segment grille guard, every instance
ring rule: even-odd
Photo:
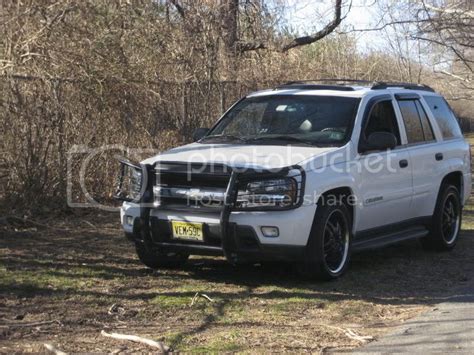
[[[120,166],[119,174],[117,177],[117,184],[115,192],[113,197],[119,201],[123,201],[137,203],[141,203],[145,194],[146,190],[146,186],[148,185],[149,175],[145,172],[147,172],[146,166],[141,164],[135,164],[128,160],[120,158],[118,159]],[[127,169],[133,169],[141,171],[140,190],[136,199],[133,199],[126,196],[123,190]]]
[[[247,169],[244,171],[239,171],[242,169],[235,169],[223,164],[212,164],[213,172],[199,172],[205,174],[216,175],[215,169],[218,175],[224,174],[230,176],[224,197],[224,202],[221,208],[214,208],[213,211],[220,214],[219,221],[221,229],[222,252],[227,259],[233,263],[236,259],[236,242],[233,238],[233,234],[229,232],[229,220],[232,211],[272,211],[276,210],[281,211],[294,209],[299,207],[303,204],[306,175],[304,170],[300,165],[295,165],[279,169]],[[295,170],[298,171],[301,178],[298,188],[298,201],[293,205],[276,209],[270,207],[243,209],[236,208],[235,204],[237,196],[239,182],[250,181],[254,179],[262,179],[283,177],[287,177],[290,172]],[[153,248],[153,243],[151,235],[150,218],[150,213],[152,209],[160,209],[173,210],[173,208],[157,206],[153,205],[153,187],[156,182],[156,177],[157,165],[163,165],[166,170],[188,173],[189,168],[203,169],[201,164],[184,164],[181,162],[169,162],[159,163],[152,165],[136,165],[124,160],[120,160],[121,165],[120,188],[124,174],[123,164],[131,167],[142,170],[142,179],[141,196],[139,200],[134,202],[138,202],[140,206],[140,237],[147,248]]]

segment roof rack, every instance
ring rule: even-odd
[[[390,88],[400,88],[412,90],[418,90],[425,91],[434,92],[436,91],[432,88],[426,85],[422,84],[407,83],[401,82],[377,82],[370,88],[373,90],[380,90]]]
[[[311,90],[328,90],[349,91],[354,91],[354,88],[349,86],[338,85],[312,84],[308,84],[302,83],[292,82],[290,83],[286,83],[282,85],[277,87],[276,90],[281,89],[288,89]]]
[[[419,84],[400,82],[383,82],[352,79],[318,79],[314,80],[303,80],[286,82],[275,89],[288,89],[311,90],[327,90],[350,91],[355,91],[355,88],[346,84],[363,84],[372,90],[380,90],[390,88],[400,88],[412,90],[418,90],[434,92],[435,90],[428,86],[423,84]]]
[[[376,82],[367,80],[349,79],[344,78],[340,79],[332,79],[327,78],[323,79],[303,80],[294,81],[290,81],[282,85],[306,84],[311,83],[354,83],[369,84],[373,84]],[[342,84],[336,84],[339,85],[344,85]]]
[[[323,78],[325,79],[302,80],[294,81],[289,81],[282,85],[277,87],[276,89],[286,89],[317,90],[326,90],[349,91],[356,91],[353,87],[345,85],[346,84],[374,84],[373,81],[350,79],[343,78],[339,79]]]

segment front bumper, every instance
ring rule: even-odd
[[[158,249],[162,252],[182,253],[192,255],[224,256],[230,261],[234,263],[243,262],[252,262],[276,260],[287,261],[294,261],[299,260],[303,257],[305,246],[291,245],[267,244],[261,243],[253,227],[249,226],[238,225],[234,223],[229,223],[226,233],[227,242],[225,248],[222,238],[222,229],[220,224],[210,223],[203,223],[204,237],[203,242],[197,242],[181,240],[177,240],[172,237],[171,221],[157,218],[158,217],[150,217],[149,222],[138,217],[134,219],[133,227],[124,233],[131,242],[147,244],[152,248]]]
[[[299,260],[303,257],[308,236],[314,214],[314,207],[298,205],[294,208],[283,211],[245,212],[232,210],[238,176],[237,172],[232,172],[225,196],[225,202],[220,208],[212,213],[206,212],[201,213],[191,210],[171,209],[167,206],[159,207],[150,206],[150,203],[137,204],[133,202],[124,202],[121,211],[122,224],[128,239],[136,243],[144,243],[146,247],[158,249],[163,252],[174,252],[198,255],[208,255],[225,256],[230,262],[272,260]],[[204,237],[203,242],[198,242],[179,240],[172,237],[171,220],[177,220],[203,223]],[[278,226],[282,235],[278,238],[264,238],[260,230],[260,226]],[[143,196],[147,196],[147,192],[152,190],[152,179],[147,179],[150,183]],[[153,168],[149,166],[150,175]]]

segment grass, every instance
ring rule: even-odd
[[[427,253],[414,241],[378,250],[354,255],[349,272],[341,279],[330,283],[309,282],[298,278],[292,268],[285,265],[233,267],[220,258],[192,258],[187,266],[180,270],[150,271],[138,262],[131,246],[123,237],[119,229],[117,215],[101,215],[87,217],[99,229],[90,229],[81,221],[84,217],[70,217],[66,220],[45,221],[56,228],[33,228],[29,225],[0,225],[0,352],[43,352],[43,343],[49,342],[66,352],[110,352],[126,346],[126,353],[151,351],[144,345],[100,337],[101,329],[161,340],[178,351],[202,353],[243,352],[315,352],[327,347],[342,349],[358,347],[360,343],[350,339],[337,329],[349,328],[362,335],[380,336],[395,326],[429,308],[474,279],[474,204],[470,203],[465,209],[462,236],[456,249],[449,253]],[[40,322],[59,319],[61,326],[55,323],[37,327],[12,328],[4,325],[14,322]],[[208,295],[214,302],[199,297],[191,307],[191,301],[197,291]],[[120,306],[118,311],[109,311],[114,304]]]
[[[0,269],[0,289],[9,289],[20,288],[25,291],[23,296],[35,296],[33,291],[43,288],[66,291],[67,290],[80,290],[84,288],[90,287],[93,285],[93,281],[92,277],[85,274],[81,277],[71,274],[70,275],[57,273],[56,271],[47,269],[31,271],[32,270],[8,270],[5,266]],[[32,292],[28,292],[28,290],[32,290]]]
[[[163,308],[169,309],[170,308],[176,309],[178,308],[182,308],[186,307],[190,305],[190,302],[189,297],[179,296],[174,296],[160,295],[155,297],[150,300],[150,304]]]
[[[355,347],[360,345],[330,327],[349,327],[364,335],[378,336],[397,324],[438,302],[456,287],[461,286],[471,277],[472,264],[464,260],[474,260],[474,243],[468,230],[472,225],[472,217],[467,215],[464,234],[457,249],[451,253],[442,255],[424,252],[416,243],[408,243],[372,252],[355,255],[349,272],[343,279],[328,283],[309,282],[297,278],[292,270],[285,265],[274,265],[270,267],[234,267],[217,258],[193,258],[184,270],[150,271],[138,263],[131,247],[118,232],[100,232],[74,228],[66,235],[45,228],[34,233],[23,232],[21,228],[3,228],[0,243],[1,262],[0,273],[0,290],[4,306],[1,310],[2,322],[14,322],[19,316],[25,322],[59,319],[64,326],[46,325],[38,331],[27,327],[4,332],[0,351],[43,351],[42,343],[52,341],[62,350],[72,352],[103,352],[123,346],[132,351],[147,351],[146,346],[100,338],[100,329],[139,335],[164,341],[178,351],[193,352],[318,351],[324,347]],[[208,294],[215,302],[199,297],[192,307],[191,300],[197,292]],[[124,311],[109,314],[108,310],[114,304],[119,304]]]

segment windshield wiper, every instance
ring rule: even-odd
[[[281,141],[294,142],[301,143],[307,145],[315,146],[314,142],[313,142],[296,137],[287,135],[279,135],[275,136],[266,136],[256,137],[249,139],[247,139],[247,142],[264,141]]]
[[[204,141],[210,139],[221,139],[236,140],[244,142],[246,142],[246,139],[243,139],[245,138],[234,135],[227,134],[223,135],[214,135],[206,136],[201,139],[201,141]]]

